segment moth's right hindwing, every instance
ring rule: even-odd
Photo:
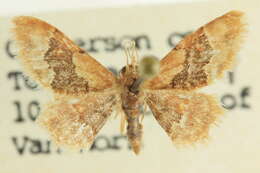
[[[146,102],[149,106],[154,116],[158,122],[172,140],[174,144],[180,145],[184,145],[191,144],[207,140],[208,136],[209,130],[212,124],[216,123],[219,118],[223,113],[222,109],[215,98],[209,95],[184,91],[162,90],[158,90],[151,92],[147,93]]]

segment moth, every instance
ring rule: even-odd
[[[231,11],[201,27],[196,31],[188,35],[159,62],[159,69],[155,76],[146,78],[140,75],[140,68],[137,55],[133,44],[126,48],[128,62],[116,76],[87,53],[56,28],[45,22],[36,18],[22,16],[14,18],[13,23],[14,39],[19,50],[18,57],[31,77],[53,93],[54,99],[44,107],[43,111],[38,118],[38,122],[47,129],[56,143],[60,145],[82,148],[89,147],[93,142],[96,136],[114,111],[121,115],[127,122],[126,134],[134,153],[138,154],[141,148],[143,131],[142,122],[142,107],[147,104],[155,118],[171,139],[175,145],[188,145],[207,140],[210,127],[223,115],[223,110],[215,97],[199,92],[199,89],[210,84],[216,79],[220,78],[226,70],[232,67],[235,56],[240,48],[245,29],[244,14],[238,11]]]

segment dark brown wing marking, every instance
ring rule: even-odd
[[[142,88],[151,89],[174,89],[191,90],[209,85],[214,79],[221,77],[224,71],[232,66],[236,53],[237,53],[243,38],[243,34],[245,30],[245,25],[243,19],[243,13],[236,11],[231,11],[200,28],[195,32],[187,36],[164,58],[160,61],[160,71],[158,75],[152,79],[145,82]]]
[[[52,89],[56,93],[63,93],[75,95],[85,94],[91,91],[98,91],[110,88],[115,84],[115,78],[112,73],[87,54],[56,28],[38,19],[31,17],[18,17],[14,19],[15,28],[14,29],[15,37],[19,50],[19,54],[18,58],[21,59],[28,72],[38,81],[44,86]]]

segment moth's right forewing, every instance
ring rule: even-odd
[[[209,42],[212,47],[216,52],[214,56],[211,61],[211,67],[207,69],[209,74],[210,74],[212,79],[222,77],[225,70],[232,68],[235,62],[235,58],[239,51],[243,42],[245,41],[245,35],[247,32],[247,28],[246,17],[244,13],[239,11],[231,11],[204,26],[204,30]]]
[[[160,71],[158,75],[151,79],[144,82],[143,87],[147,89],[178,89],[190,91],[196,89],[209,85],[213,81],[223,75],[224,71],[232,67],[236,55],[244,38],[245,28],[244,13],[236,11],[232,11],[220,17],[201,27],[196,31],[188,35],[173,49],[160,61]]]
[[[33,78],[44,86],[50,89],[56,93],[75,95],[83,95],[92,91],[101,91],[113,87],[116,83],[116,78],[112,73],[91,57],[75,44],[56,28],[41,20],[31,17],[16,17],[13,21],[15,26],[13,30],[14,34],[14,38],[17,44],[19,50],[18,57],[22,62],[27,71]]]

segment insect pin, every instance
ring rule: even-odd
[[[212,83],[215,79],[220,78],[227,69],[231,68],[236,54],[240,47],[245,29],[242,12],[236,11],[231,11],[201,27],[196,31],[188,35],[159,62],[152,58],[145,59],[139,63],[133,41],[125,49],[128,61],[125,67],[124,66],[117,77],[74,43],[56,28],[43,21],[33,17],[16,17],[13,21],[15,26],[13,30],[15,40],[19,49],[18,59],[20,59],[27,73],[35,80],[53,93],[54,99],[44,107],[37,121],[49,131],[53,140],[60,145],[81,148],[89,147],[93,142],[96,136],[112,113],[116,111],[121,114],[127,123],[127,137],[134,152],[138,154],[141,148],[143,131],[142,122],[142,107],[147,104],[155,118],[171,139],[175,145],[187,145],[207,140],[210,127],[223,115],[223,110],[217,100],[211,95],[200,93],[199,89]]]

